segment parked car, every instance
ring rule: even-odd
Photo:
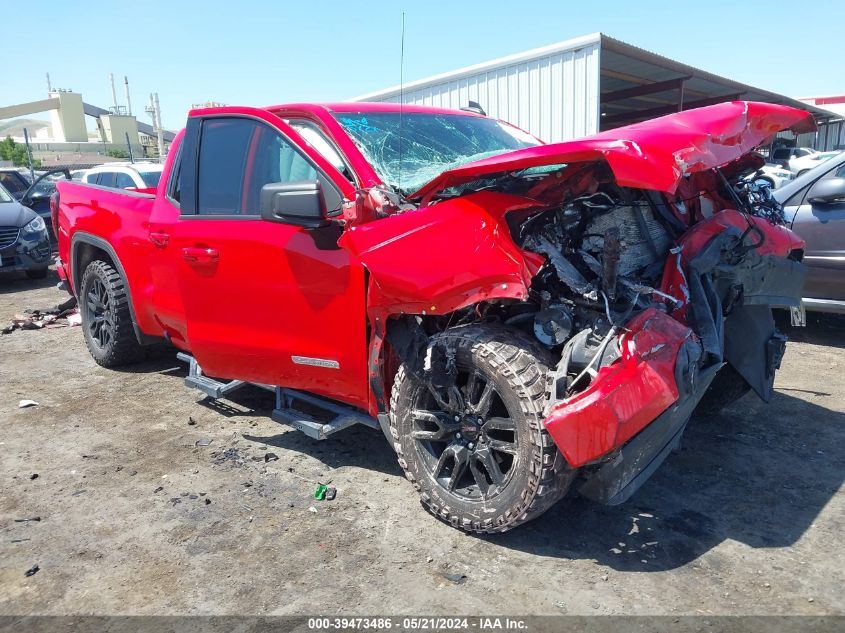
[[[24,271],[28,277],[35,279],[45,278],[49,267],[51,253],[49,237],[45,221],[31,209],[23,205],[15,199],[10,192],[0,185],[0,272]]]
[[[822,153],[811,148],[801,147],[795,148],[776,148],[772,154],[772,161],[788,169],[797,176],[802,175],[819,164],[827,160],[831,157],[831,153]]]
[[[162,165],[154,163],[109,163],[87,170],[80,180],[85,183],[121,189],[148,191],[154,190],[157,186],[162,173]]]
[[[451,525],[473,532],[504,532],[545,512],[577,481],[579,493],[611,505],[628,499],[677,445],[695,406],[727,404],[750,388],[767,401],[786,341],[776,330],[769,305],[798,305],[804,270],[798,260],[805,244],[767,207],[728,191],[717,169],[734,185],[760,162],[746,151],[779,129],[814,130],[811,116],[802,110],[753,102],[734,102],[683,112],[574,141],[546,145],[504,122],[471,113],[386,103],[301,104],[265,109],[230,107],[194,111],[174,142],[156,195],[60,182],[56,200],[61,276],[81,302],[84,340],[95,361],[109,368],[140,359],[147,344],[169,340],[191,365],[187,383],[218,399],[247,382],[259,384],[277,395],[273,417],[320,439],[356,423],[382,430],[427,508]],[[324,142],[308,142],[297,129],[315,132]]]
[[[765,182],[773,189],[777,189],[794,179],[795,175],[790,171],[772,163],[766,163],[751,177],[755,180]]]
[[[841,153],[811,170],[774,193],[774,197],[784,206],[785,217],[792,229],[806,241],[804,260],[807,267],[807,277],[802,302],[805,309],[815,311],[845,313],[845,153]]]

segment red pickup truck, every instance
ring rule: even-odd
[[[156,193],[123,191],[69,182],[60,182],[52,206],[60,254],[59,274],[80,301],[85,342],[95,360],[107,368],[140,359],[147,345],[168,341],[191,366],[187,383],[217,398],[246,383],[261,385],[277,394],[273,416],[319,439],[355,423],[381,429],[428,510],[454,526],[473,532],[502,532],[538,516],[572,488],[611,505],[628,499],[677,445],[693,411],[725,404],[751,389],[767,401],[786,341],[773,324],[770,306],[797,306],[803,281],[802,241],[783,225],[782,209],[766,189],[745,178],[763,163],[751,150],[781,130],[808,131],[815,124],[805,111],[763,103],[733,102],[675,114],[571,142],[545,144],[509,124],[476,113],[391,104],[298,104],[263,108],[231,107],[195,110],[173,144]]]

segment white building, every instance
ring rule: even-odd
[[[836,114],[817,106],[718,76],[617,40],[600,33],[589,35],[463,68],[357,97],[351,101],[385,101],[459,109],[474,100],[491,116],[508,121],[548,142],[563,141],[682,110],[738,99],[785,104],[811,111],[821,126],[837,118]],[[813,146],[818,141],[815,134],[796,140],[799,145]]]

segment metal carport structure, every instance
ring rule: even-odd
[[[839,118],[836,114],[789,97],[722,77],[656,54],[600,33],[592,34],[471,66],[357,97],[351,101],[391,101],[458,109],[475,100],[490,115],[510,122],[549,142],[563,141],[682,110],[738,99],[784,104],[812,112],[821,126]],[[812,146],[816,139],[814,134],[796,140],[798,144]]]

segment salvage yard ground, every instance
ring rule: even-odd
[[[845,579],[845,318],[811,316],[807,330],[793,330],[771,405],[748,395],[717,418],[694,421],[682,447],[629,503],[608,509],[577,498],[565,500],[543,517],[511,533],[484,538],[465,535],[426,514],[380,433],[357,427],[320,443],[270,420],[271,394],[246,388],[231,401],[211,403],[183,385],[186,369],[171,353],[119,372],[98,367],[86,351],[79,328],[16,331],[0,338],[0,614],[460,614],[844,614]],[[50,281],[36,282],[17,277],[0,277],[0,325],[27,308],[46,308],[67,298]],[[312,496],[319,480],[338,489],[334,501],[318,501]],[[33,399],[39,406],[18,409],[20,399]]]

